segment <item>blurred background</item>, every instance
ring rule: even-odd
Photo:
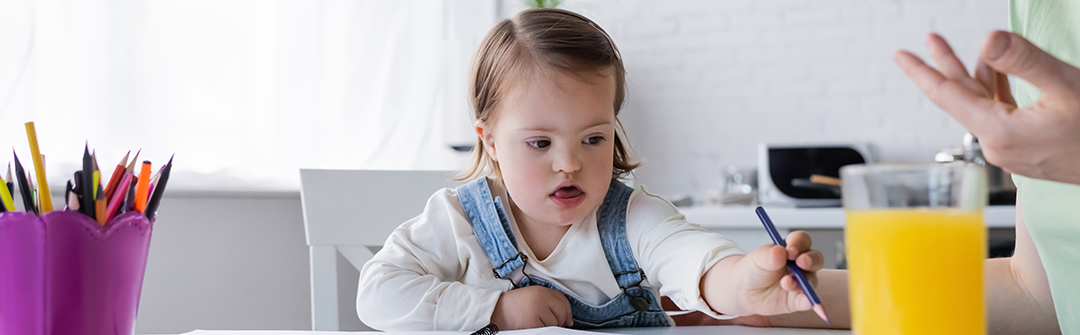
[[[489,28],[530,5],[521,0],[456,0],[344,1],[258,0],[132,1],[4,0],[0,2],[0,143],[29,158],[23,122],[35,121],[54,194],[76,168],[84,143],[96,149],[102,166],[110,166],[129,150],[143,149],[143,157],[160,164],[175,152],[176,164],[152,244],[138,323],[138,333],[174,333],[198,329],[310,329],[308,262],[299,199],[298,168],[455,170],[463,167],[468,156],[451,148],[474,143],[466,91],[468,65],[477,46]],[[588,16],[608,31],[619,48],[627,68],[629,98],[620,117],[643,164],[634,181],[664,196],[684,194],[692,201],[719,187],[728,167],[747,169],[758,165],[758,143],[800,145],[849,142],[867,146],[874,160],[888,162],[930,162],[941,149],[960,148],[965,129],[926,99],[892,61],[893,51],[904,48],[925,57],[924,37],[929,31],[943,34],[970,69],[985,34],[1007,26],[1006,0],[562,0],[558,6]],[[364,329],[362,324],[342,318],[344,329]],[[355,293],[355,278],[341,286]],[[352,301],[343,296],[344,311]]]

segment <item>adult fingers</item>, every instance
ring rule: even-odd
[[[984,90],[986,96],[994,96],[997,92],[997,72],[991,68],[984,60],[980,59],[977,62],[975,70],[975,80]]]
[[[805,231],[796,231],[789,234],[786,239],[787,249],[786,247],[787,255],[787,259],[792,260],[796,260],[799,255],[811,249],[812,243],[811,237]]]
[[[917,87],[922,91],[937,105],[971,130],[980,129],[981,123],[985,122],[983,112],[989,108],[993,101],[976,96],[967,88],[956,82],[949,81],[946,77],[935,69],[925,64],[921,59],[907,51],[899,50],[895,53],[894,60],[902,69],[908,77],[914,81]]]
[[[991,32],[985,39],[980,54],[980,59],[984,59],[991,67],[1000,72],[1012,74],[1029,82],[1044,92],[1051,92],[1055,94],[1071,94],[1077,91],[1080,86],[1080,70],[1058,59],[1042,50],[1018,34],[1002,31]]]
[[[928,96],[933,97],[937,89],[940,85],[948,80],[945,76],[937,70],[929,66],[918,57],[911,53],[903,50],[898,50],[894,56],[894,60],[901,68],[908,77],[913,80],[917,87]]]
[[[995,99],[998,101],[1011,106],[1015,108],[1017,104],[1012,94],[1009,81],[1007,75],[1003,73],[997,73],[995,70],[996,76],[996,85]]]
[[[965,80],[970,78],[963,64],[955,54],[950,45],[939,35],[934,33],[927,34],[926,44],[930,49],[932,58],[934,59],[938,66],[939,71],[947,77],[956,80]]]

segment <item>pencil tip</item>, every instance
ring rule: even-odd
[[[814,312],[823,320],[824,320],[827,325],[831,325],[831,324],[826,314],[823,306],[819,304],[817,304],[813,306],[813,308]]]

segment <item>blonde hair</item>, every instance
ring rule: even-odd
[[[591,20],[579,14],[559,9],[533,9],[521,12],[511,20],[504,20],[498,24],[487,34],[473,60],[470,76],[469,95],[475,118],[490,126],[494,124],[496,118],[495,111],[506,97],[515,79],[542,66],[574,73],[614,69],[616,91],[613,103],[616,120],[616,130],[614,140],[613,178],[623,177],[642,164],[632,161],[632,153],[623,128],[617,117],[626,96],[625,71],[619,52],[608,34]],[[485,150],[482,139],[478,135],[469,166],[454,179],[462,182],[483,176],[485,168],[489,167],[497,182],[501,182],[501,172],[498,165]]]

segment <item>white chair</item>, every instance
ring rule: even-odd
[[[323,170],[301,169],[301,197],[307,241],[310,251],[312,328],[318,331],[336,331],[340,329],[338,304],[339,298],[352,299],[356,297],[338,297],[338,284],[337,253],[341,253],[358,270],[374,256],[368,247],[381,247],[386,239],[397,226],[422,212],[428,198],[438,189],[458,185],[451,178],[454,173],[445,171],[382,171],[360,170]]]

